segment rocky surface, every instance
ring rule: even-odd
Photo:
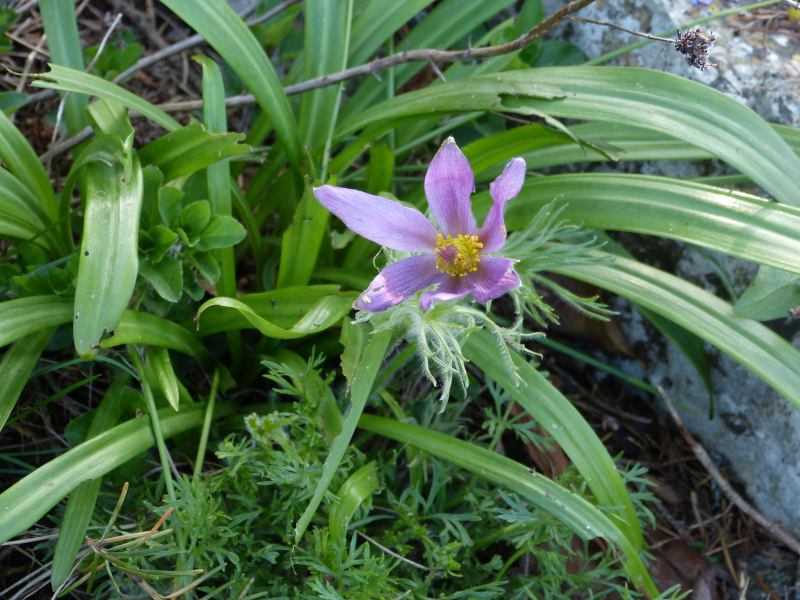
[[[744,367],[712,347],[707,345],[716,403],[716,418],[707,419],[708,395],[695,371],[675,347],[667,343],[626,303],[620,301],[621,324],[637,359],[624,366],[631,372],[665,386],[673,399],[695,409],[698,413],[682,412],[689,428],[698,433],[706,448],[729,461],[732,471],[745,483],[751,500],[768,518],[780,520],[798,533],[800,528],[800,412]],[[701,25],[704,30],[715,30],[717,41],[710,54],[711,61],[723,61],[723,67],[702,72],[688,67],[672,46],[657,42],[619,58],[609,64],[640,66],[671,72],[707,84],[746,104],[767,120],[800,127],[800,41],[788,35],[764,33],[763,27],[743,32],[734,20],[728,18]],[[710,6],[693,7],[690,0],[639,2],[628,0],[602,0],[579,13],[584,18],[609,21],[627,28],[654,34],[676,27],[709,13],[736,6],[723,0],[717,0]],[[646,262],[665,269],[709,291],[727,297],[709,262],[692,248],[672,241],[626,235],[623,240],[628,248]],[[578,45],[590,60],[639,39],[623,32],[590,24],[569,22],[553,35]],[[718,168],[712,164],[655,163],[634,167],[642,173],[690,177]],[[729,274],[739,294],[755,276],[756,265],[711,253]],[[797,322],[789,319],[768,323],[796,346],[800,347]],[[563,7],[564,1],[545,0],[545,15]],[[619,165],[622,170],[631,170],[631,165]],[[591,168],[612,169],[607,164]]]

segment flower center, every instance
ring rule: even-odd
[[[441,273],[446,273],[452,276],[462,276],[477,270],[477,266],[480,261],[479,251],[483,246],[475,235],[459,235],[454,240],[450,235],[446,239],[439,233],[435,253],[438,258],[437,267]]]

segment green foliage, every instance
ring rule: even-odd
[[[110,81],[114,79],[121,73],[135,64],[144,50],[144,46],[135,42],[134,33],[129,29],[124,29],[110,40],[99,57],[97,55],[99,48],[95,47],[84,49],[84,61],[89,65],[96,58],[91,71],[92,74]]]
[[[592,318],[608,319],[613,313],[596,298],[578,297],[551,274],[572,276],[628,297],[688,357],[711,389],[703,341],[717,345],[800,407],[800,352],[757,321],[779,317],[798,304],[798,291],[800,132],[768,124],[744,106],[707,86],[654,70],[587,66],[579,49],[560,40],[533,43],[484,60],[397,64],[379,75],[305,90],[296,101],[285,94],[296,84],[395,53],[426,48],[474,50],[515,41],[544,20],[542,1],[310,0],[281,10],[250,30],[224,0],[164,0],[165,9],[203,36],[215,51],[200,59],[203,110],[178,119],[112,80],[139,60],[145,48],[128,28],[82,56],[72,3],[41,0],[52,65],[33,85],[69,92],[64,114],[71,136],[91,123],[92,137],[77,148],[63,186],[8,115],[27,100],[19,94],[0,97],[0,237],[0,345],[13,344],[0,360],[0,424],[16,423],[91,381],[85,405],[95,404],[100,375],[133,361],[143,394],[118,378],[97,409],[62,425],[71,449],[5,488],[0,500],[0,542],[17,535],[48,513],[62,526],[51,581],[102,596],[182,595],[257,598],[543,598],[657,595],[642,561],[642,524],[654,524],[641,468],[621,473],[592,428],[565,397],[538,372],[523,320],[543,328],[564,318],[551,294]],[[493,203],[488,185],[515,156],[525,158],[530,174],[504,216],[509,238],[499,255],[512,258],[522,281],[509,302],[442,302],[423,312],[416,296],[383,313],[351,315],[352,302],[382,266],[407,257],[344,231],[315,198],[314,186],[325,180],[425,209],[423,173],[445,135],[457,135],[476,175],[475,213],[480,223]],[[753,286],[734,304],[627,256],[625,250],[589,228],[636,232],[679,240],[762,264]],[[733,179],[762,185],[778,202],[700,182],[615,173],[541,174],[540,169],[602,161],[719,159],[742,172]],[[72,333],[77,360],[94,360],[92,377],[64,372],[77,382],[13,413],[41,353]],[[552,481],[495,451],[500,441],[547,448],[556,441],[575,465]],[[229,131],[226,97],[251,91],[259,108]],[[198,453],[194,477],[172,473],[170,458]],[[154,140],[128,117],[130,109],[167,131]],[[136,514],[138,531],[115,531],[116,516]],[[106,529],[79,550],[87,524]],[[18,17],[1,10],[0,34]],[[531,422],[511,415],[511,405],[521,406]],[[124,503],[118,490],[127,479],[133,484]],[[162,470],[152,474],[146,462],[158,459]],[[444,81],[426,77],[442,67]],[[257,14],[280,4],[267,0]]]
[[[2,8],[0,11],[0,52],[8,52],[12,50],[13,46],[12,41],[4,36],[5,32],[20,19],[21,15],[10,9]]]

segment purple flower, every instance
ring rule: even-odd
[[[500,250],[505,243],[506,233],[503,217],[506,203],[519,193],[524,180],[526,166],[523,158],[516,158],[507,165],[504,171],[489,187],[494,202],[480,230],[472,213],[470,196],[474,191],[474,175],[465,156],[457,146],[453,138],[449,137],[440,148],[430,165],[425,178],[425,192],[433,215],[441,230],[441,234],[421,212],[384,198],[353,190],[325,185],[314,190],[320,203],[339,218],[353,231],[366,238],[391,249],[419,253],[386,266],[354,304],[355,308],[372,312],[384,311],[425,288],[438,283],[437,289],[421,294],[420,305],[427,311],[435,302],[459,299],[469,294],[480,303],[495,299],[520,285],[520,279],[513,267],[515,260],[484,255]]]
[[[711,4],[713,0],[692,0],[692,5],[697,6],[700,4],[706,5],[710,5]]]

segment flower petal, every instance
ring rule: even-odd
[[[355,190],[325,185],[314,190],[315,196],[321,204],[338,217],[352,230],[365,238],[392,249],[415,252],[433,252],[438,238],[438,232],[431,222],[418,210],[406,207],[394,201]]]
[[[469,291],[464,277],[454,277],[448,275],[437,290],[426,292],[421,295],[420,300],[421,307],[425,310],[429,310],[436,302],[457,300],[467,295]]]
[[[526,166],[524,159],[515,157],[505,168],[503,172],[490,186],[490,193],[494,202],[479,232],[478,237],[483,246],[482,253],[496,252],[504,245],[507,233],[505,229],[503,216],[507,202],[517,196],[524,182]]]
[[[478,270],[464,277],[469,292],[476,301],[483,303],[499,297],[520,285],[520,278],[513,268],[515,261],[507,258],[493,257],[481,257],[481,261],[478,266]]]
[[[442,145],[430,165],[426,174],[424,185],[426,195],[432,212],[445,237],[451,235],[455,238],[458,234],[473,235],[477,227],[471,208],[470,196],[474,191],[474,175],[466,158],[456,144],[453,138],[449,137]]]
[[[409,257],[386,266],[375,278],[367,289],[353,305],[357,309],[372,312],[381,312],[397,304],[420,290],[440,281],[444,278],[449,276],[442,274],[436,267],[437,259],[435,255],[429,254]]]

